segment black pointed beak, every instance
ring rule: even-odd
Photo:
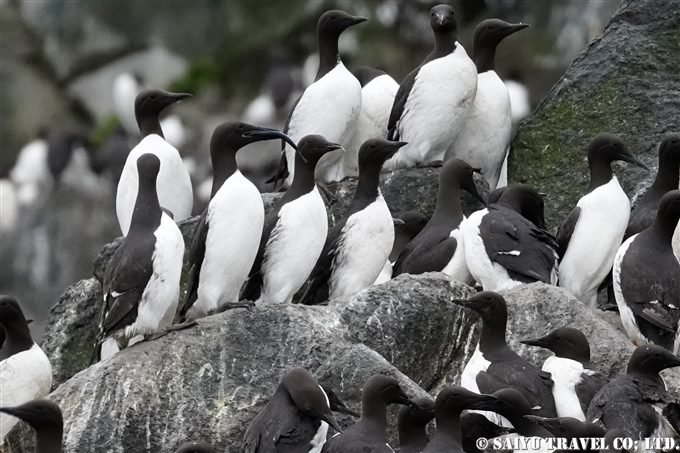
[[[392,218],[394,226],[403,225],[405,225],[405,223],[402,219],[394,218]]]
[[[187,98],[192,97],[192,95],[188,93],[168,93],[168,102],[169,104],[181,101],[182,100]]]
[[[341,406],[339,405],[335,408],[336,412],[344,413],[353,417],[360,417],[360,414],[348,408],[347,406],[343,405]]]
[[[524,418],[532,421],[549,431],[555,434],[553,431],[558,428],[554,423],[553,419],[546,418],[534,415],[524,415]]]
[[[468,299],[453,299],[452,302],[456,304],[464,307],[469,308],[474,310],[475,305],[474,302]]]
[[[362,23],[368,20],[369,19],[359,16],[354,16],[354,17],[347,19],[345,23],[346,24],[346,28]]]
[[[439,25],[443,25],[447,22],[448,18],[448,17],[446,14],[442,13],[436,13],[436,23]]]
[[[325,153],[340,149],[345,153],[345,149],[339,144],[335,143],[328,143],[326,144],[321,146],[322,151]]]
[[[664,362],[665,367],[667,368],[671,368],[680,366],[680,357],[675,356],[673,355],[672,357],[668,357]],[[669,352],[669,356],[672,355]]]
[[[392,142],[388,148],[388,155],[386,159],[385,160],[389,159],[390,158],[395,155],[397,151],[408,144],[408,142]]]
[[[520,340],[521,345],[522,344],[544,348],[547,348],[547,342],[544,336],[540,338],[524,340]]]
[[[480,395],[468,405],[468,409],[482,410],[493,411],[497,404],[498,399],[492,395]]]
[[[25,415],[23,411],[22,412],[21,407],[0,407],[0,412],[2,412],[13,416],[23,420]]]
[[[619,160],[621,160],[635,165],[648,171],[649,171],[649,168],[642,162],[641,161],[630,154],[627,153],[623,154],[623,153],[619,155]]]
[[[519,31],[529,27],[529,24],[523,24],[519,23],[521,24],[510,24],[507,28],[505,35],[505,37],[506,37],[515,33]]]
[[[289,136],[282,132],[276,129],[266,128],[261,128],[259,127],[244,133],[243,136],[248,137],[252,137],[256,138],[260,141],[280,139],[291,145],[293,149],[297,149],[297,146],[293,140]]]
[[[467,191],[471,195],[476,199],[482,203],[482,205],[486,206],[487,205],[486,201],[479,193],[476,186],[473,181],[471,185]]]
[[[333,415],[331,414],[322,414],[322,419],[332,427],[338,432],[341,433],[343,432],[337,421]]]

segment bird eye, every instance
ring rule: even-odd
[[[431,12],[431,16],[434,17],[435,15],[434,11],[432,14]]]

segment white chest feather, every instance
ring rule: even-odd
[[[598,287],[612,267],[615,255],[620,245],[627,226],[630,213],[630,203],[614,175],[610,182],[599,187],[579,200],[577,205],[581,211],[566,252],[559,266],[560,285],[569,291],[580,300],[590,306],[595,306]]]
[[[173,214],[175,222],[190,217],[193,204],[193,195],[190,177],[183,163],[178,151],[158,135],[153,134],[144,138],[129,154],[122,172],[117,191],[116,200],[116,211],[120,227],[125,236],[129,230],[130,224],[138,191],[138,183],[137,160],[142,154],[149,153],[156,155],[160,160],[160,169],[157,179],[157,192],[161,207],[170,210]]]
[[[451,232],[450,237],[454,237],[457,241],[457,245],[453,255],[449,262],[442,271],[452,279],[470,285],[473,279],[466,262],[465,251],[465,245],[463,237],[462,228],[467,219],[465,217],[459,226]]]
[[[554,384],[552,391],[556,407],[557,417],[572,417],[585,422],[585,415],[582,410],[580,404],[575,388],[581,381],[584,372],[584,368],[582,364],[576,361],[569,359],[552,356],[543,363],[542,370],[551,373]]]
[[[485,359],[479,348],[478,344],[472,356],[464,368],[461,378],[461,386],[476,393],[480,393],[476,381],[476,377],[479,373],[487,370],[491,362]]]
[[[612,271],[614,292],[616,301],[623,327],[628,337],[637,347],[648,343],[648,340],[641,333],[637,324],[634,313],[628,304],[623,295],[621,287],[621,273],[622,269],[621,265],[627,251],[633,241],[638,236],[636,234],[626,240],[619,248],[615,256]]]
[[[383,197],[379,195],[376,200],[365,208],[349,217],[341,233],[340,246],[332,265],[333,269],[329,284],[329,296],[331,300],[348,294],[353,294],[371,285],[377,278],[390,254],[394,240],[394,227],[392,217]]]
[[[458,158],[463,160],[473,167],[482,169],[482,174],[492,190],[496,188],[509,144],[512,125],[510,100],[506,86],[494,71],[487,71],[478,75],[478,82],[476,94],[473,104],[461,130],[450,147],[446,158]]]
[[[398,151],[396,155],[388,161],[385,166],[389,170],[412,166],[418,163],[443,159],[449,145],[460,131],[473,103],[477,87],[477,71],[474,64],[460,44],[458,44],[455,51],[445,57],[439,58],[425,64],[419,70],[407,99],[403,113],[397,124],[401,140],[410,143]]]
[[[206,249],[199,277],[198,297],[193,307],[203,315],[224,302],[234,302],[238,300],[239,291],[246,279],[255,259],[259,245],[264,219],[264,209],[261,197],[256,187],[238,171],[227,179],[211,201],[208,208],[207,222],[209,227],[206,239]]]
[[[180,230],[170,217],[164,213],[161,220],[161,224],[154,234],[156,238],[156,245],[153,256],[153,273],[143,293],[139,304],[137,318],[133,324],[125,328],[125,337],[130,338],[136,335],[152,333],[162,327],[170,325],[178,303],[180,284],[180,279],[183,261],[184,243]]]
[[[263,277],[262,299],[267,302],[288,303],[310,274],[320,255],[326,239],[328,227],[326,208],[316,186],[311,192],[288,203],[280,209],[278,221],[266,246],[265,256],[262,267]]]
[[[18,353],[0,362],[0,407],[10,407],[20,405],[32,400],[45,397],[51,389],[52,383],[52,368],[48,358],[38,345],[34,344],[29,350]],[[0,444],[8,432],[19,420],[2,412],[0,416]]]
[[[358,80],[340,62],[334,69],[308,87],[304,92],[291,117],[287,134],[297,143],[302,137],[311,134],[323,135],[328,141],[339,143],[345,147],[350,145],[361,107],[362,97],[361,86]],[[317,165],[315,175],[317,181],[328,182],[337,180],[337,164],[343,162],[343,150],[337,150],[324,155]],[[294,150],[287,144],[285,151],[290,175],[287,179],[287,184],[292,183],[294,172]],[[340,164],[339,169],[342,174],[345,166]]]

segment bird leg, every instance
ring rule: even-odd
[[[442,167],[444,163],[443,160],[433,160],[435,161],[426,162],[428,163],[423,162],[416,165],[416,168],[438,168]]]
[[[217,313],[222,313],[228,310],[238,308],[245,308],[250,312],[255,305],[255,302],[249,301],[243,301],[239,302],[226,302],[220,305],[216,308],[208,312],[208,315],[219,314]]]
[[[144,336],[144,341],[153,341],[158,339],[170,333],[170,332],[177,331],[192,327],[198,324],[197,323],[196,320],[192,319],[182,323],[169,326],[160,331],[145,335]]]
[[[327,206],[330,206],[336,202],[337,202],[337,198],[335,196],[326,185],[321,183],[317,183],[320,193],[324,201]]]

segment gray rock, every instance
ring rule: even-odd
[[[680,0],[671,0],[662,7],[654,0],[625,0],[601,35],[588,45],[542,103],[522,125],[512,145],[509,164],[510,181],[530,184],[546,194],[546,219],[551,227],[558,227],[585,191],[589,177],[585,150],[589,141],[599,132],[610,132],[620,135],[633,153],[653,169],[657,163],[657,146],[663,136],[680,129],[676,112],[680,109],[680,74],[677,70],[677,56],[678,17],[668,12],[680,9]],[[625,191],[633,197],[651,184],[654,173],[624,164],[614,169]]]

